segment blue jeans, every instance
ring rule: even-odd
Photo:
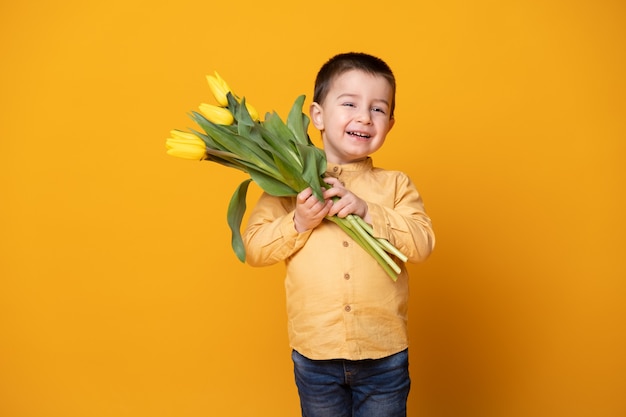
[[[408,349],[383,359],[350,361],[341,359],[327,360],[310,360],[294,350],[292,354],[296,384],[299,393],[303,417],[406,417],[406,404],[410,387],[408,363]]]

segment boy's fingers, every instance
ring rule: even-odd
[[[297,199],[300,203],[304,203],[312,194],[312,190],[310,188],[306,188],[306,189],[302,191],[297,195]]]
[[[324,192],[324,196],[326,199],[334,197],[342,197],[345,193],[342,189],[335,187],[329,189]]]
[[[339,182],[339,180],[337,178],[333,177],[326,177],[322,179],[324,180],[322,181],[326,182],[326,183],[334,186],[338,184]]]

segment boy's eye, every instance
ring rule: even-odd
[[[369,109],[373,112],[377,112],[382,114],[386,114],[386,112],[385,108],[376,106]],[[356,106],[356,104],[352,102],[345,102],[341,104],[343,105],[341,106],[355,108]]]

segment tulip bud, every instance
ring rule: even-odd
[[[172,137],[166,140],[167,154],[173,156],[186,159],[201,160],[206,157],[206,146],[203,140],[191,133],[176,130],[172,130],[170,133]]]
[[[232,114],[228,109],[210,104],[202,103],[199,107],[201,113],[211,122],[217,124],[226,125],[230,125],[234,123],[234,118]]]
[[[190,142],[190,143],[194,143],[205,146],[204,145],[204,143],[201,138],[194,134],[189,132],[186,132],[178,130],[172,130],[170,133],[173,139]]]
[[[206,77],[210,88],[216,100],[220,106],[224,107],[228,106],[227,93],[231,92],[230,88],[225,81],[221,78],[216,71],[214,76],[207,75]]]

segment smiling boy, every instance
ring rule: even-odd
[[[308,188],[294,198],[274,197],[264,193],[251,213],[244,237],[248,263],[257,267],[285,261],[288,327],[295,377],[301,402],[302,415],[308,417],[368,417],[405,416],[409,390],[407,313],[408,301],[408,277],[404,264],[395,283],[374,259],[332,222],[323,220],[326,216],[356,214],[372,226],[376,237],[388,240],[413,262],[423,262],[433,250],[435,240],[430,219],[425,212],[421,196],[408,176],[402,172],[381,169],[374,166],[370,155],[380,149],[395,122],[394,116],[396,83],[391,69],[379,58],[363,53],[346,53],[337,55],[324,64],[318,73],[310,113],[312,123],[320,131],[327,162],[326,182],[332,186],[323,193],[324,201],[319,201]]]

